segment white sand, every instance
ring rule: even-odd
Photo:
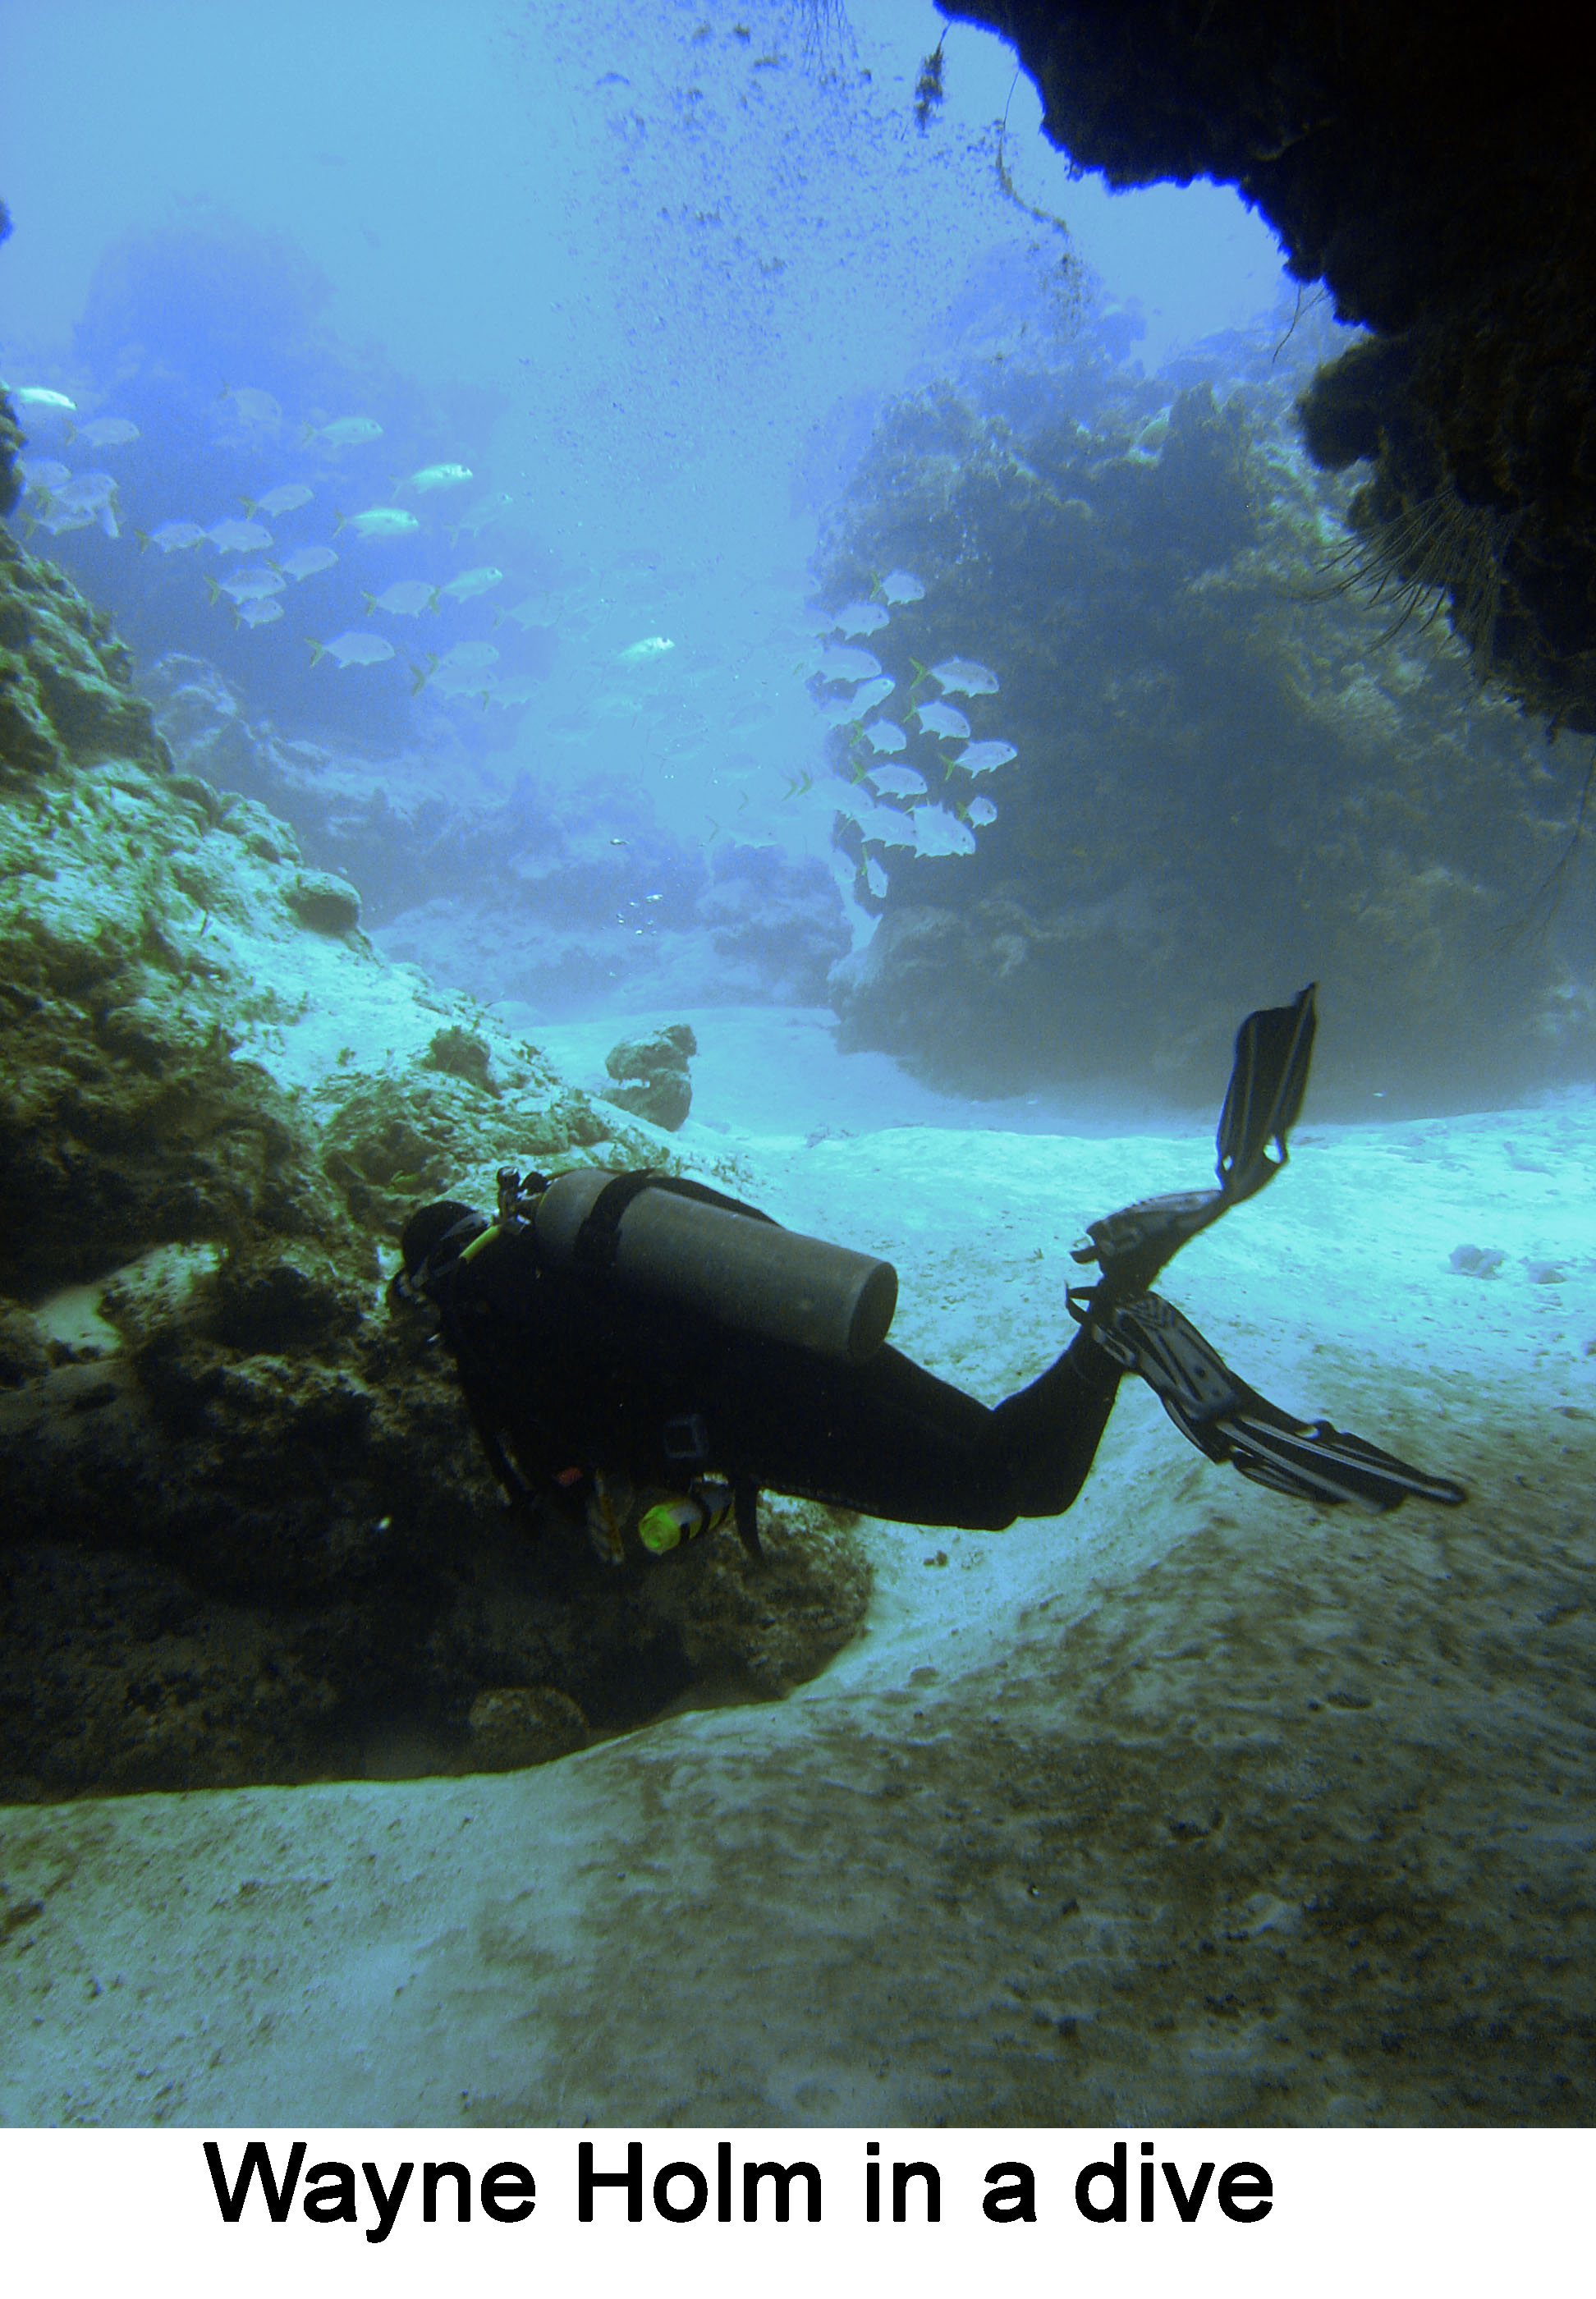
[[[1468,1506],[1372,1519],[1293,1506],[1203,1462],[1140,1387],[1122,1398],[1086,1492],[1068,1518],[990,1536],[867,1527],[879,1580],[867,1634],[786,1704],[693,1713],[526,1775],[134,1799],[0,1813],[0,1869],[16,1951],[0,1960],[0,2112],[12,2120],[295,2124],[495,2122],[1589,2121],[1593,2002],[1591,1581],[1596,1425],[1596,1101],[1577,1096],[1547,1109],[1350,1131],[1305,1125],[1285,1176],[1184,1255],[1163,1285],[1256,1387],[1469,1483]],[[840,1061],[816,1017],[703,1016],[686,1150],[736,1148],[779,1219],[891,1256],[902,1279],[894,1340],[990,1400],[1042,1368],[1062,1341],[1068,1245],[1085,1222],[1140,1194],[1206,1181],[1211,1134],[1095,1141],[913,1122],[949,1112],[877,1063]],[[534,1033],[581,1078],[636,1020]],[[1495,1277],[1458,1276],[1447,1257],[1460,1242],[1504,1249]]]

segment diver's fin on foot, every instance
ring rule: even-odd
[[[1282,1428],[1260,1422],[1256,1415],[1242,1411],[1223,1424],[1233,1443],[1229,1461],[1243,1476],[1292,1496],[1332,1504],[1351,1500],[1369,1513],[1386,1513],[1410,1497],[1449,1506],[1460,1506],[1467,1498],[1465,1488],[1451,1480],[1434,1477],[1326,1421]]]
[[[1217,1132],[1218,1174],[1226,1199],[1234,1204],[1257,1192],[1287,1161],[1287,1138],[1300,1114],[1308,1080],[1317,1023],[1314,984],[1309,984],[1288,1007],[1258,1010],[1247,1016],[1237,1033],[1232,1072]],[[1272,1140],[1279,1155],[1272,1159],[1267,1152]]]
[[[1435,1478],[1326,1421],[1303,1422],[1280,1410],[1236,1377],[1190,1322],[1168,1302],[1151,1294],[1114,1307],[1101,1324],[1092,1319],[1093,1337],[1106,1354],[1148,1382],[1183,1434],[1211,1460],[1232,1465],[1243,1476],[1291,1496],[1333,1505],[1349,1500],[1371,1512],[1384,1513],[1409,1497],[1455,1506],[1467,1498],[1465,1489],[1451,1480]]]
[[[1138,1201],[1092,1224],[1071,1255],[1077,1264],[1099,1263],[1110,1299],[1124,1299],[1144,1292],[1179,1249],[1229,1210],[1263,1188],[1287,1161],[1287,1137],[1301,1111],[1309,1075],[1316,1025],[1315,984],[1309,984],[1287,1008],[1256,1010],[1245,1017],[1236,1036],[1234,1062],[1217,1133],[1218,1190],[1175,1193]],[[1268,1155],[1271,1141],[1278,1155]]]
[[[1097,1291],[1106,1300],[1142,1294],[1179,1249],[1226,1212],[1229,1201],[1220,1191],[1201,1191],[1168,1194],[1135,1202],[1090,1225],[1084,1240],[1072,1249],[1072,1258],[1078,1264],[1099,1263],[1103,1279]],[[1085,1321],[1073,1294],[1068,1304],[1078,1323]]]

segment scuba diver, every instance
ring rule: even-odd
[[[1306,1422],[1271,1404],[1237,1377],[1179,1311],[1149,1288],[1182,1246],[1268,1184],[1284,1166],[1307,1083],[1316,1020],[1311,984],[1289,1006],[1251,1013],[1242,1025],[1218,1132],[1218,1188],[1143,1199],[1092,1224],[1072,1257],[1100,1274],[1065,1296],[1078,1331],[1050,1369],[990,1409],[885,1344],[897,1292],[892,1265],[791,1231],[712,1188],[657,1172],[575,1167],[553,1180],[502,1169],[495,1217],[449,1199],[420,1209],[406,1224],[393,1299],[431,1305],[488,1463],[515,1507],[585,1526],[601,1558],[618,1565],[639,1549],[657,1556],[730,1520],[756,1557],[758,1492],[766,1488],[889,1520],[987,1531],[1068,1509],[1081,1490],[1126,1373],[1148,1382],[1183,1434],[1210,1459],[1291,1497],[1386,1512],[1409,1496],[1454,1506],[1466,1493],[1322,1421]]]

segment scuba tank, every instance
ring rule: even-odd
[[[891,1264],[783,1227],[759,1213],[703,1186],[651,1171],[617,1174],[603,1167],[573,1168],[548,1183],[529,1207],[536,1254],[548,1266],[607,1281],[619,1291],[680,1305],[753,1336],[801,1348],[836,1361],[859,1363],[881,1347],[896,1308],[897,1276]]]

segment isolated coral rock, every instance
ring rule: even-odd
[[[322,872],[301,872],[285,890],[285,900],[306,926],[319,933],[335,936],[351,932],[359,925],[361,904],[358,891],[345,881]]]
[[[695,1035],[688,1024],[668,1025],[649,1038],[621,1041],[607,1054],[605,1067],[611,1078],[621,1082],[604,1097],[668,1131],[678,1131],[689,1113],[693,1096],[687,1061],[698,1051]]]
[[[490,1050],[479,1034],[457,1025],[436,1031],[429,1043],[426,1058],[428,1067],[474,1083],[485,1092],[495,1096],[499,1089],[494,1075]]]

